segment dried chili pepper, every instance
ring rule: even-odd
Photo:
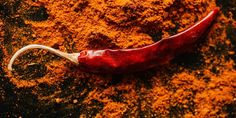
[[[79,53],[65,53],[55,49],[46,46],[34,44],[29,45],[24,47],[15,53],[10,62],[8,66],[8,70],[12,70],[12,65],[14,61],[20,54],[29,49],[38,48],[44,49],[49,51],[60,56],[68,59],[73,62],[77,64],[79,69],[89,72],[100,73],[123,73],[139,71],[151,68],[160,65],[162,65],[168,62],[172,59],[177,55],[184,53],[187,49],[187,47],[190,47],[205,33],[212,23],[217,14],[220,9],[216,8],[210,12],[206,17],[192,26],[181,32],[177,34],[167,38],[165,38],[155,43],[141,48],[127,49],[120,49],[114,50],[110,49],[98,50],[85,50]]]

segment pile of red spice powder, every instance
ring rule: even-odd
[[[110,75],[86,73],[78,70],[71,62],[43,50],[35,49],[27,52],[17,59],[14,65],[15,71],[11,74],[7,69],[7,65],[13,53],[28,44],[43,44],[65,52],[78,52],[87,49],[102,49],[109,48],[113,49],[124,48],[133,48],[145,46],[153,43],[161,39],[178,33],[197,22],[216,6],[223,7],[220,0],[215,1],[197,0],[95,0],[9,0],[3,0],[0,4],[0,41],[1,43],[0,58],[1,63],[0,106],[7,106],[10,110],[2,110],[2,114],[6,116],[32,116],[33,113],[39,116],[50,116],[59,115],[63,117],[69,116],[92,117],[155,117],[236,117],[236,58],[235,54],[236,48],[236,41],[235,37],[236,29],[236,19],[231,9],[228,10],[222,9],[213,25],[204,39],[204,41],[197,45],[194,52],[177,57],[167,65],[153,69],[137,73],[130,74]]]

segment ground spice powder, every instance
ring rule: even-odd
[[[235,5],[226,8],[221,0],[212,1],[202,0],[100,0],[68,0],[64,1],[58,0],[2,0],[0,4],[0,58],[1,64],[0,73],[1,77],[0,92],[0,107],[1,115],[11,117],[30,116],[34,115],[48,117],[56,116],[69,117],[75,116],[86,117],[150,117],[236,117],[236,58],[235,54],[236,48],[236,23],[233,9]],[[123,75],[106,75],[87,73],[77,70],[75,65],[46,51],[35,49],[27,52],[17,59],[14,65],[15,71],[11,74],[7,69],[7,64],[14,52],[28,44],[43,44],[65,52],[78,52],[87,49],[102,49],[109,48],[113,49],[124,48],[133,48],[140,47],[154,43],[162,38],[170,36],[182,31],[202,18],[211,10],[217,6],[222,7],[221,12],[215,22],[202,42],[198,44],[192,53],[182,55],[176,58],[168,64],[157,68],[148,70],[143,72]],[[231,0],[227,3],[232,4]]]

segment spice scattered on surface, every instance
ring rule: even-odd
[[[138,73],[122,75],[99,75],[78,71],[74,65],[64,59],[58,57],[43,50],[31,50],[24,54],[15,62],[14,67],[18,70],[12,74],[7,69],[7,65],[13,53],[22,47],[29,44],[42,44],[67,52],[78,52],[85,49],[126,48],[131,48],[140,47],[154,43],[162,38],[167,37],[182,31],[202,18],[212,9],[216,7],[215,1],[196,0],[198,1],[186,0],[179,1],[175,0],[144,0],[138,1],[122,0],[69,0],[65,1],[53,0],[39,0],[35,1],[27,0],[4,0],[0,2],[0,46],[2,61],[0,69],[0,107],[1,115],[5,116],[24,117],[35,115],[40,116],[51,117],[59,115],[63,117],[69,116],[94,117],[126,117],[130,116],[157,117],[212,117],[216,116],[225,117],[235,117],[236,111],[236,95],[235,91],[236,85],[235,65],[236,58],[235,54],[236,41],[235,37],[236,31],[236,24],[233,13],[235,6],[231,5],[229,10],[226,9],[220,13],[214,24],[206,37],[205,41],[196,46],[196,50],[194,53],[186,54],[175,59],[168,65]],[[225,8],[223,4],[217,0],[217,6]],[[24,72],[25,69],[30,70],[32,68],[34,72]],[[39,18],[37,18],[37,14],[41,14]]]

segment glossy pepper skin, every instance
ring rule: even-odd
[[[181,32],[168,38],[165,38],[155,43],[141,48],[129,49],[122,49],[114,50],[110,49],[98,50],[88,50],[82,51],[78,57],[79,68],[84,71],[98,73],[112,73],[110,74],[126,73],[140,71],[158,66],[158,65],[162,65],[172,60],[175,56],[186,52],[187,47],[191,46],[197,42],[207,30],[211,25],[217,15],[219,10],[220,9],[216,8],[210,12],[206,17],[192,26]]]

